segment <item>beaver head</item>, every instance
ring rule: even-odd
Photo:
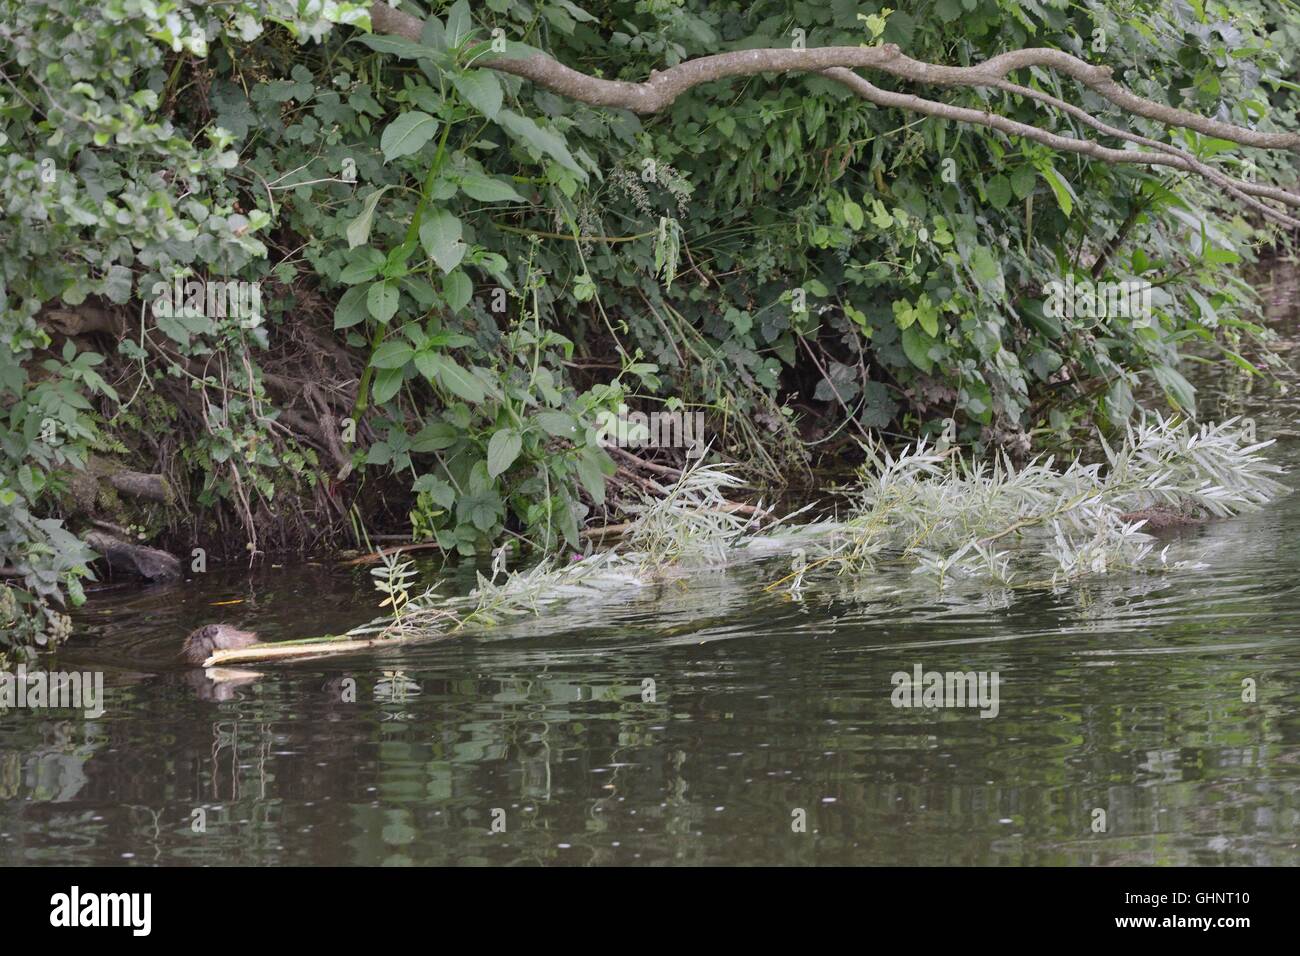
[[[216,650],[239,649],[248,647],[259,642],[257,635],[252,632],[240,630],[225,624],[210,624],[199,628],[190,633],[185,640],[180,655],[183,661],[192,665],[201,665]]]

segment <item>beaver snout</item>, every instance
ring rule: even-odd
[[[216,650],[241,649],[259,643],[256,633],[241,630],[225,624],[214,624],[200,627],[188,635],[184,642],[180,655],[181,659],[191,665],[201,665]]]

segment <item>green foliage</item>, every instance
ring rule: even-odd
[[[285,429],[266,369],[299,353],[304,328],[336,341],[362,368],[351,416],[366,436],[336,479],[401,482],[413,533],[468,556],[515,532],[543,550],[572,546],[615,467],[598,442],[597,416],[630,400],[676,400],[714,412],[717,451],[775,480],[808,459],[798,420],[832,436],[848,422],[878,430],[932,428],[951,416],[978,446],[1035,432],[1065,434],[1091,417],[1115,425],[1132,415],[1144,377],[1185,409],[1195,398],[1178,368],[1189,345],[1217,347],[1238,363],[1258,328],[1250,288],[1224,270],[1247,260],[1262,234],[1194,180],[1163,172],[1086,162],[1022,141],[871,106],[815,75],[768,76],[698,86],[653,118],[586,106],[475,64],[493,54],[494,29],[512,56],[539,47],[567,63],[632,81],[691,57],[754,46],[789,46],[796,27],[811,45],[897,42],[914,58],[968,64],[1021,45],[1052,46],[1110,65],[1136,93],[1264,129],[1295,125],[1288,62],[1300,31],[1262,2],[1119,0],[923,0],[888,12],[882,2],[637,0],[404,4],[427,17],[421,41],[368,34],[366,3],[7,0],[0,23],[0,301],[0,567],[24,585],[16,598],[50,620],[64,591],[77,598],[89,555],[58,519],[65,479],[107,440],[126,448],[151,420],[130,408],[187,390],[199,412],[177,412],[182,457],[202,508],[232,507],[256,550],[255,510],[328,483],[314,448]],[[1097,280],[1152,282],[1154,313],[1138,321],[1048,316],[1044,284],[1095,272]],[[265,288],[265,316],[158,315],[150,305],[176,281],[255,281]],[[118,343],[52,331],[48,311],[100,306],[130,319]],[[1249,158],[1266,181],[1291,175],[1280,159],[1179,131],[1173,139],[1233,173]],[[989,91],[947,91],[946,99],[1078,135],[1071,120]],[[1057,76],[1020,77],[1070,99]],[[1093,267],[1112,236],[1124,232],[1114,251]]]

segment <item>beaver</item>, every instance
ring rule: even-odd
[[[259,643],[259,637],[253,632],[243,631],[226,624],[210,624],[199,628],[190,633],[185,640],[180,655],[181,659],[191,665],[200,666],[216,650],[241,649]]]
[[[1120,519],[1127,523],[1142,521],[1146,522],[1140,530],[1145,533],[1156,534],[1196,526],[1205,523],[1206,519],[1204,515],[1191,513],[1187,511],[1162,505],[1156,505],[1146,508],[1121,514]]]

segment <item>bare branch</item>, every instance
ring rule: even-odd
[[[1111,67],[1090,64],[1064,51],[1047,48],[1029,48],[1006,52],[976,66],[960,67],[926,63],[905,56],[895,43],[871,47],[828,47],[805,49],[770,48],[727,52],[688,60],[639,83],[601,79],[572,70],[541,52],[514,59],[483,60],[479,65],[526,78],[548,89],[590,105],[619,107],[642,113],[655,113],[669,106],[677,97],[700,83],[767,72],[823,72],[833,67],[877,69],[907,80],[949,87],[996,87],[1010,72],[1035,66],[1051,68],[1077,80],[1127,112],[1249,146],[1300,151],[1300,134],[1262,132],[1215,120],[1137,96],[1113,80]],[[399,35],[417,41],[421,38],[423,21],[377,1],[370,10],[374,31]]]

